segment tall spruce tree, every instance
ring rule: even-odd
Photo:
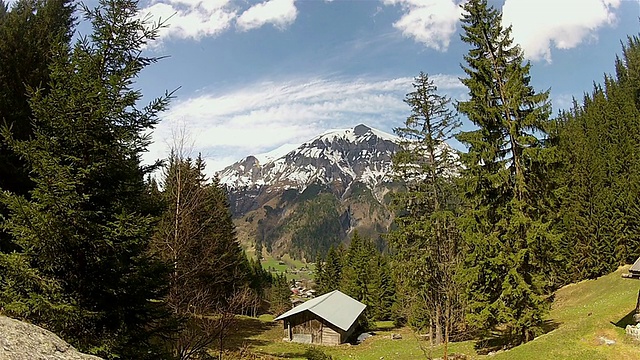
[[[327,256],[323,264],[316,271],[315,281],[317,288],[317,294],[320,295],[327,293],[340,288],[340,283],[342,278],[342,274],[344,263],[344,250],[341,245],[338,247],[330,246]],[[319,263],[322,260],[318,260]]]
[[[414,90],[406,96],[405,101],[411,108],[411,113],[403,126],[394,130],[401,137],[400,149],[393,158],[394,172],[398,180],[405,184],[406,190],[395,194],[394,202],[400,214],[396,220],[398,227],[388,238],[394,250],[394,265],[396,280],[401,289],[398,297],[405,297],[402,302],[413,303],[405,314],[412,326],[421,327],[428,324],[428,331],[434,334],[432,338],[436,344],[445,343],[445,354],[452,326],[460,316],[460,286],[456,279],[456,275],[462,252],[460,237],[455,221],[460,209],[454,177],[459,172],[456,153],[444,142],[451,138],[459,123],[454,115],[448,98],[437,94],[437,88],[427,74],[421,73],[414,79]],[[421,318],[426,313],[427,319]]]
[[[464,194],[469,208],[464,221],[464,238],[471,251],[466,262],[466,278],[468,285],[469,321],[480,329],[489,330],[500,324],[512,344],[529,341],[539,333],[548,305],[545,295],[545,274],[551,271],[549,264],[553,262],[554,246],[557,240],[549,210],[536,200],[543,195],[544,171],[549,152],[544,146],[550,109],[547,92],[536,92],[530,84],[529,63],[525,63],[521,49],[513,43],[510,27],[502,28],[500,11],[487,5],[487,0],[469,0],[464,7],[462,40],[471,46],[463,66],[466,76],[462,81],[469,90],[469,100],[458,102],[458,110],[472,121],[479,129],[461,133],[457,138],[468,147],[468,152],[462,156],[465,167],[463,172]]]
[[[81,38],[72,49],[63,43],[55,49],[49,75],[49,90],[37,89],[29,95],[34,122],[33,136],[27,139],[17,138],[6,125],[2,133],[11,151],[24,158],[31,170],[30,177],[35,186],[28,198],[4,191],[0,199],[10,212],[4,227],[12,236],[16,251],[0,255],[0,308],[9,315],[28,319],[57,333],[81,350],[110,358],[158,359],[164,357],[153,337],[163,330],[167,313],[162,302],[167,281],[163,265],[149,255],[148,246],[154,229],[154,219],[147,211],[148,190],[144,182],[145,169],[139,161],[149,142],[148,133],[158,121],[158,113],[167,107],[168,97],[156,99],[144,108],[137,106],[143,94],[133,88],[135,79],[142,69],[157,60],[140,55],[142,47],[157,35],[158,26],[150,26],[139,19],[136,0],[101,0],[95,9],[85,9],[85,16],[94,26],[90,38]]]
[[[33,118],[28,95],[29,89],[41,89],[46,92],[49,87],[49,67],[52,62],[53,51],[60,43],[67,44],[71,38],[74,20],[73,14],[74,8],[71,0],[21,0],[14,3],[9,10],[9,3],[0,0],[0,125],[9,125],[13,138],[26,139],[33,134],[32,122]],[[25,161],[7,146],[6,142],[0,142],[0,189],[27,196],[34,186],[29,177],[29,168]],[[0,251],[9,251],[13,249],[6,233],[0,231]],[[0,215],[7,216],[7,209],[0,204]]]
[[[394,307],[396,296],[396,289],[391,270],[389,258],[384,254],[378,254],[372,261],[372,278],[370,282],[371,302],[374,305],[371,312],[371,317],[377,321],[390,320],[392,317],[392,308]]]

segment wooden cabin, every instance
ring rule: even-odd
[[[640,256],[629,269],[629,273],[623,274],[622,276],[626,278],[640,279]]]
[[[338,345],[344,343],[354,332],[358,324],[358,320],[367,306],[337,290],[331,292],[315,298],[295,307],[276,318],[275,320],[283,320],[285,337],[289,341],[302,343],[326,345]]]

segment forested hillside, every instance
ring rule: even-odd
[[[270,254],[277,257],[287,254],[298,259],[315,260],[316,256],[325,256],[330,247],[345,243],[355,230],[374,239],[378,247],[385,247],[381,234],[387,233],[392,221],[389,192],[400,187],[392,176],[392,157],[398,147],[398,138],[360,123],[352,129],[333,130],[317,136],[288,152],[270,157],[263,155],[250,156],[227,167],[218,173],[221,183],[227,187],[233,215],[239,230],[239,239],[247,248],[255,248],[257,254]]]

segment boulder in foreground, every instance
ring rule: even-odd
[[[37,326],[16,320],[4,316],[0,316],[0,360],[101,360],[98,357],[81,353],[80,352],[53,333]]]

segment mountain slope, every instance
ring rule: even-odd
[[[391,159],[398,147],[397,137],[361,124],[352,129],[333,130],[320,135],[296,147],[287,146],[285,150],[293,149],[282,154],[275,151],[263,156],[249,156],[217,173],[221,182],[227,186],[231,208],[237,225],[240,239],[247,245],[255,244],[259,251],[262,246],[276,255],[288,253],[296,257],[313,258],[316,254],[324,255],[330,246],[342,243],[352,231],[357,229],[364,234],[379,240],[379,234],[387,231],[392,219],[387,193],[395,186],[390,175],[392,164]]]

